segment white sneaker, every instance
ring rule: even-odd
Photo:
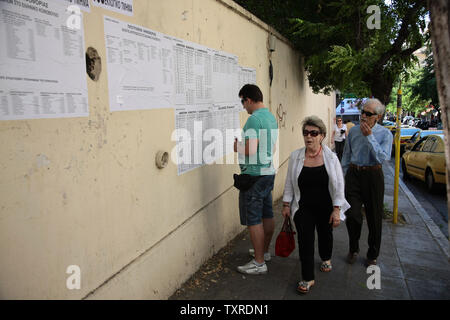
[[[264,252],[264,260],[267,262],[271,260],[271,256],[270,252],[266,252],[265,254]],[[249,255],[254,258],[255,256],[254,249],[249,249]]]
[[[265,263],[261,266],[259,266],[257,265],[255,260],[253,258],[253,260],[246,264],[242,266],[238,266],[237,269],[238,272],[251,275],[266,274],[268,270],[267,266]]]

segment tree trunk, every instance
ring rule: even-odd
[[[435,72],[442,119],[443,128],[445,139],[446,174],[447,198],[447,205],[450,209],[450,143],[449,145],[450,131],[450,81],[450,49],[449,0],[428,0],[428,7],[430,11],[431,27],[431,35],[434,60],[434,68]],[[450,234],[450,218],[448,225]]]

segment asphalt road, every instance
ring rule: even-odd
[[[412,178],[407,181],[403,180],[403,176],[400,165],[400,177],[408,188],[416,198],[438,227],[440,228],[444,235],[449,236],[448,229],[448,217],[447,198],[446,189],[445,185],[439,186],[435,192],[431,193],[427,190],[425,183],[417,179]],[[393,156],[390,161],[393,168],[395,168],[395,159]]]

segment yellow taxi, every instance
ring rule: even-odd
[[[391,121],[385,120],[382,122],[382,126],[384,126],[386,128],[390,131],[391,131],[393,127],[394,128],[396,127],[396,123]]]
[[[411,150],[405,152],[402,158],[402,163],[403,179],[407,180],[410,177],[415,177],[425,182],[429,191],[433,191],[436,187],[436,184],[446,184],[446,165],[444,152],[445,148],[444,139],[444,134],[432,134],[422,138],[413,146]]]
[[[400,130],[400,155],[404,154],[406,142],[417,132],[422,131],[418,128],[410,127],[401,127]],[[391,131],[394,136],[392,149],[395,154],[395,140],[396,128],[392,129]]]
[[[443,131],[441,130],[419,130],[419,131],[413,134],[410,139],[406,141],[405,146],[405,151],[408,150],[412,149],[412,148],[417,141],[422,138],[431,134],[443,134]]]

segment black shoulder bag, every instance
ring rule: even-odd
[[[252,176],[247,174],[243,174],[237,175],[239,174],[234,174],[233,176],[234,182],[234,186],[241,191],[246,191],[250,189],[254,184],[261,176]]]

